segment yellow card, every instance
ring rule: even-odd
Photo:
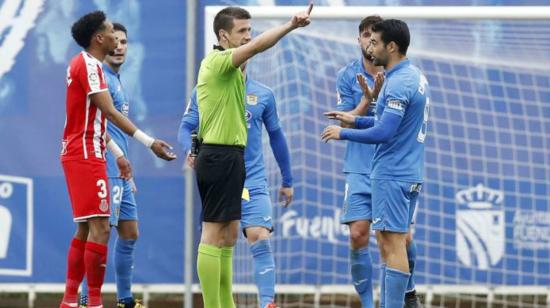
[[[250,201],[250,197],[249,192],[247,188],[243,188],[242,195],[242,199],[246,201]]]

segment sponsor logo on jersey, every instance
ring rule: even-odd
[[[99,77],[97,73],[95,72],[90,72],[88,75],[88,79],[91,87],[95,87],[99,86]]]
[[[121,113],[127,117],[128,117],[129,111],[129,104],[126,102],[122,104],[121,109]]]
[[[257,96],[253,94],[249,94],[248,96],[247,94],[247,104],[252,105],[252,106],[257,105],[258,101],[258,97]]]

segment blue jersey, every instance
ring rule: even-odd
[[[108,65],[104,64],[103,67],[110,94],[112,98],[114,106],[117,110],[127,117],[129,112],[129,106],[128,99],[120,80],[120,75],[112,70]],[[128,157],[128,142],[127,135],[119,128],[110,122],[107,123],[107,130],[109,135],[121,149],[126,157]],[[113,155],[108,151],[106,152],[107,168],[107,173],[108,177],[118,177],[120,173]]]
[[[262,138],[262,125],[265,125],[268,132],[271,132],[280,129],[280,124],[276,108],[274,95],[271,89],[264,85],[247,77],[246,85],[246,107],[246,118],[248,129],[248,139],[244,154],[246,173],[245,187],[250,190],[267,187],[267,181],[264,164]],[[197,102],[196,88],[193,90],[192,95],[183,119],[191,127],[198,128],[199,116]]]
[[[362,74],[365,78],[370,88],[374,85],[374,79],[370,74],[364,70],[361,58],[350,63],[338,72],[336,84],[337,86],[337,93],[338,99],[337,110],[342,111],[349,111],[355,109],[360,102],[363,95],[363,92],[357,80],[356,74]],[[347,141],[344,163],[344,172],[351,173],[370,174],[375,147],[373,144],[360,143],[351,141]]]
[[[403,60],[386,73],[385,81],[378,97],[376,111],[376,119],[380,119],[385,111],[403,117],[394,136],[386,143],[377,144],[372,167],[371,179],[390,179],[415,182],[423,182],[424,156],[424,142],[426,135],[429,110],[429,89],[427,80],[421,71],[407,60]]]

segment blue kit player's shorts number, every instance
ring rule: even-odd
[[[363,220],[372,220],[372,214],[371,186],[370,182],[369,175],[365,174],[351,173],[346,173],[346,182],[344,196],[343,212],[341,216],[341,223],[345,224],[356,221]]]
[[[132,190],[130,182],[119,178],[109,178],[109,182],[111,189],[111,207],[110,224],[113,226],[118,226],[118,220],[138,220],[137,207],[135,199],[134,194]]]
[[[380,180],[372,179],[372,186],[373,215],[372,226],[374,230],[389,231],[403,233],[408,232],[410,224],[413,223],[414,215],[418,197],[422,186],[420,183],[391,180]]]
[[[242,199],[242,208],[241,227],[243,230],[249,227],[264,227],[271,231],[273,230],[272,207],[267,189],[249,190],[249,200]]]

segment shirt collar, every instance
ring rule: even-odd
[[[393,73],[401,69],[410,64],[410,60],[408,59],[404,59],[397,64],[391,69],[386,72],[386,77],[388,77]]]
[[[108,65],[104,63],[103,62],[103,67],[104,71],[108,72],[109,74],[114,75],[118,78],[120,75],[120,74],[116,72]]]

